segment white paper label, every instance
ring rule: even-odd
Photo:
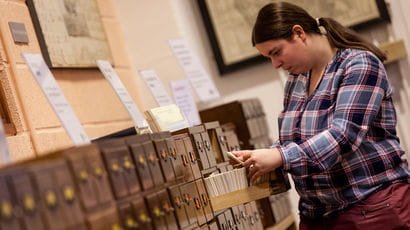
[[[188,79],[185,79],[181,80],[171,81],[171,85],[174,97],[176,104],[180,109],[186,118],[189,122],[190,126],[193,126],[201,124],[201,122],[198,111],[192,92]]]
[[[100,70],[103,74],[106,79],[107,79],[120,100],[129,114],[134,123],[138,128],[143,129],[149,126],[147,122],[144,118],[134,102],[123,84],[109,62],[104,60],[97,60],[96,62]]]
[[[3,164],[8,164],[12,162],[11,156],[9,151],[8,144],[6,138],[4,127],[2,122],[0,122],[0,163]]]
[[[155,71],[156,70],[141,70],[139,72],[141,76],[150,90],[152,94],[157,102],[159,106],[164,106],[168,105],[173,104],[172,100],[171,99],[167,93],[161,81]]]
[[[48,100],[51,106],[57,115],[66,131],[73,142],[76,146],[88,144],[91,142],[84,130],[80,122],[74,113],[71,107],[68,103],[64,95],[58,85],[55,79],[50,70],[46,64],[41,54],[33,53],[23,53],[22,55],[25,61],[37,82],[44,94]]]
[[[173,51],[184,71],[186,75],[190,81],[193,87],[198,95],[199,99],[204,102],[216,99],[218,99],[220,96],[219,92],[215,86],[214,83],[200,62],[197,56],[190,47],[186,40],[182,39],[177,39],[168,41]]]

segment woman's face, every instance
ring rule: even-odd
[[[310,70],[312,65],[311,60],[312,59],[308,51],[307,46],[303,37],[298,36],[298,34],[294,34],[292,39],[290,41],[283,39],[275,40],[271,40],[256,44],[255,46],[262,55],[266,57],[271,59],[272,64],[276,69],[281,68],[287,71],[295,74],[299,74],[307,72]]]

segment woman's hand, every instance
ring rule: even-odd
[[[236,156],[243,161],[243,166],[249,168],[249,178],[253,181],[258,177],[267,172],[272,171],[279,167],[283,165],[283,160],[281,154],[277,148],[273,148],[271,149],[261,149],[253,150],[233,151],[232,153]]]

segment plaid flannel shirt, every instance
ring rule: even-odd
[[[299,209],[302,215],[312,218],[319,218],[335,215],[390,183],[401,181],[409,182],[409,170],[407,161],[400,158],[404,153],[399,144],[399,139],[396,135],[395,127],[396,123],[396,116],[392,98],[392,89],[387,78],[383,64],[376,56],[367,51],[352,49],[340,49],[326,67],[324,74],[317,88],[311,95],[307,96],[309,73],[296,75],[291,73],[285,86],[284,109],[278,118],[279,124],[280,136],[277,144],[273,146],[278,148],[284,158],[284,170],[289,172],[292,176],[297,190],[300,196]]]

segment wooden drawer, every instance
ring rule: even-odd
[[[70,208],[66,206],[70,201],[80,214],[82,213],[78,206],[78,201],[75,197],[75,193],[73,190],[73,186],[72,182],[67,184],[63,182],[69,181],[69,174],[64,161],[62,160],[53,160],[30,165],[28,168],[31,174],[36,188],[39,194],[44,222],[48,229],[67,229],[78,219],[77,215],[73,221],[67,218],[67,212]],[[57,177],[56,174],[60,171],[62,171]],[[56,180],[59,179],[64,180],[60,182]]]
[[[157,156],[154,145],[153,145],[152,141],[144,141],[142,144],[145,153],[149,163],[148,164],[152,176],[153,182],[155,186],[158,186],[163,184],[165,180],[162,174],[161,168],[158,157]]]
[[[98,203],[101,206],[112,202],[114,198],[110,183],[109,181],[108,174],[105,167],[98,148],[97,145],[89,145],[89,148],[83,153],[86,157],[86,161],[88,166],[90,178],[94,188]]]
[[[241,214],[240,210],[238,206],[235,206],[231,208],[234,221],[235,221],[235,224],[238,230],[245,230],[247,229],[245,225],[242,217]]]
[[[46,229],[42,219],[41,214],[39,199],[38,195],[34,188],[31,180],[28,173],[23,169],[21,170],[13,170],[9,175],[9,188],[13,189],[16,202],[15,204],[20,208],[21,212],[21,222],[23,229]]]
[[[117,203],[119,217],[121,221],[123,227],[127,230],[131,230],[140,229],[140,227],[137,221],[137,219],[133,210],[131,203],[127,201],[123,202],[118,202],[118,205]]]
[[[198,179],[202,177],[200,170],[200,168],[197,157],[196,156],[195,151],[192,145],[192,143],[190,137],[187,136],[183,138],[183,140],[188,159],[191,165],[192,172],[193,176],[194,179]]]
[[[228,227],[226,219],[224,213],[222,213],[217,216],[216,217],[217,222],[218,226],[219,229],[222,230],[228,230]]]
[[[166,189],[162,190],[157,193],[158,198],[165,216],[166,223],[168,230],[178,230],[178,227],[177,222],[175,216],[175,209],[172,204]]]
[[[131,157],[131,155],[123,139],[110,139],[99,142],[99,143],[104,161],[108,172],[114,194],[117,199],[131,195],[136,193],[140,191],[140,186],[135,167]]]
[[[149,165],[149,161],[144,151],[144,148],[141,142],[143,141],[142,136],[143,135],[134,135],[136,136],[132,136],[125,138],[125,142],[126,142],[130,149],[135,163],[139,178],[140,181],[142,186],[142,189],[146,190],[151,188],[155,185],[154,184],[150,171]]]
[[[156,230],[167,230],[166,223],[164,216],[165,214],[163,208],[162,210],[161,204],[156,193],[148,195],[145,197],[147,206],[151,217],[153,221]]]
[[[179,185],[175,185],[168,187],[168,189],[173,206],[174,207],[177,220],[179,227],[182,229],[189,226],[189,222],[185,207],[185,203],[183,202],[183,198],[180,191]]]
[[[107,230],[122,229],[121,221],[120,220],[118,216],[117,210],[114,206],[110,206],[110,207],[98,210],[98,212],[93,213],[87,216],[86,223],[87,221],[87,226],[89,230]]]
[[[60,162],[55,162],[55,167],[53,171],[54,183],[57,188],[61,198],[61,203],[62,203],[61,207],[63,208],[64,216],[68,223],[68,229],[81,229],[85,228],[84,217],[82,210],[80,207],[79,199],[77,197],[75,189],[75,185],[73,181],[68,167],[65,161]]]
[[[16,208],[16,204],[13,197],[9,187],[8,188],[6,175],[0,175],[0,229],[21,230],[19,222],[14,210]]]
[[[195,180],[197,188],[198,192],[201,202],[202,206],[207,222],[211,221],[214,217],[212,208],[211,207],[210,200],[205,187],[202,179]]]
[[[151,218],[143,199],[141,198],[135,198],[137,199],[133,199],[131,202],[132,207],[140,227],[140,229],[145,230],[149,230],[153,229],[152,222],[152,218]]]
[[[156,150],[157,156],[160,160],[160,163],[161,167],[164,177],[167,182],[174,181],[175,179],[175,175],[172,163],[170,154],[169,154],[165,139],[156,139],[155,135],[153,133],[152,139],[153,137],[153,142]]]
[[[96,188],[94,188],[93,178],[91,169],[88,163],[86,154],[77,154],[74,148],[72,151],[66,151],[67,160],[70,167],[73,178],[77,185],[77,189],[80,200],[83,207],[85,211],[91,210],[99,205],[99,203]],[[78,151],[81,151],[79,147]]]
[[[205,128],[204,128],[202,132],[201,133],[200,132],[203,143],[203,148],[205,152],[209,163],[209,167],[215,167],[216,165],[216,159],[215,157],[213,148],[209,137],[208,133]]]
[[[183,178],[185,174],[184,165],[183,167],[182,158],[182,153],[177,150],[177,148],[175,140],[170,136],[171,137],[166,137],[165,139],[168,151],[170,155],[174,171],[176,179],[177,178]]]
[[[187,211],[190,221],[191,225],[193,219],[192,215],[195,214],[198,224],[198,225],[202,225],[207,222],[203,209],[201,200],[196,186],[196,182],[194,181],[181,185],[180,189],[184,200],[187,206]]]

